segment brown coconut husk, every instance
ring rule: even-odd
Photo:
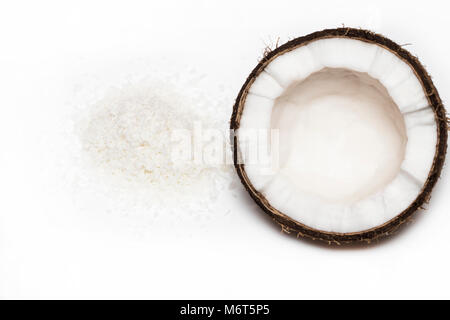
[[[445,159],[447,147],[447,134],[449,122],[444,107],[437,91],[429,75],[418,59],[401,46],[389,39],[379,34],[366,30],[351,28],[338,28],[319,31],[305,36],[296,38],[265,54],[262,59],[249,75],[242,87],[236,99],[231,119],[230,126],[232,132],[239,128],[241,116],[248,91],[253,82],[269,63],[282,54],[319,39],[340,37],[359,40],[378,45],[392,52],[404,61],[409,64],[422,84],[423,89],[434,112],[437,125],[437,141],[435,157],[427,179],[419,195],[406,209],[387,222],[374,228],[359,232],[345,233],[328,232],[315,229],[301,223],[289,217],[272,206],[263,195],[254,188],[245,171],[245,166],[240,160],[237,136],[231,135],[235,168],[240,179],[249,194],[262,210],[281,226],[282,231],[301,237],[324,241],[330,244],[336,244],[362,242],[370,243],[374,240],[391,235],[407,222],[418,209],[422,209],[430,199],[432,190],[440,175]]]

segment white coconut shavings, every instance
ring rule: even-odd
[[[79,166],[84,168],[81,175],[77,175],[78,192],[85,193],[85,206],[96,206],[103,210],[146,215],[153,218],[163,213],[183,210],[186,216],[207,216],[227,209],[215,205],[223,191],[229,193],[233,180],[232,167],[224,161],[214,165],[209,165],[202,162],[189,161],[173,162],[171,152],[173,142],[171,138],[175,130],[193,130],[195,126],[200,126],[204,129],[220,130],[223,136],[223,143],[228,143],[228,118],[232,105],[232,100],[219,85],[215,93],[200,90],[202,82],[207,80],[203,77],[192,72],[180,74],[158,74],[149,79],[139,81],[110,89],[99,99],[87,108],[81,108],[75,126],[81,154]],[[223,145],[223,150],[229,158],[229,145]],[[91,190],[86,193],[85,187]]]
[[[81,132],[81,140],[85,151],[88,152],[95,164],[115,175],[120,175],[128,179],[143,183],[168,186],[186,185],[192,183],[202,172],[204,168],[188,162],[175,166],[172,162],[170,151],[171,137],[173,130],[182,129],[192,130],[194,121],[202,121],[197,111],[190,107],[196,103],[176,92],[170,86],[158,84],[147,87],[126,87],[96,104],[93,111]]]

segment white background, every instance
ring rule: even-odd
[[[447,167],[436,188],[428,210],[419,212],[414,222],[393,238],[368,247],[332,248],[284,235],[252,202],[242,188],[227,200],[231,210],[229,215],[211,213],[211,217],[200,222],[166,223],[163,212],[155,223],[139,225],[139,218],[120,213],[80,212],[67,188],[63,188],[54,157],[64,152],[65,145],[61,136],[61,119],[69,113],[70,98],[87,73],[107,78],[138,61],[146,65],[157,65],[160,57],[182,64],[194,65],[218,83],[224,83],[236,94],[248,74],[256,64],[265,46],[280,37],[282,41],[328,27],[350,26],[368,28],[383,34],[401,44],[410,44],[407,48],[419,57],[432,76],[444,102],[450,99],[450,69],[448,33],[448,6],[445,1],[261,1],[129,1],[9,1],[0,4],[0,290],[1,298],[188,298],[285,299],[320,298],[450,298],[450,244],[448,237],[450,222],[450,186]]]

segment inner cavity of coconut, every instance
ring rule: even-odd
[[[276,98],[271,117],[271,128],[279,131],[279,171],[291,179],[296,188],[303,192],[312,194],[331,202],[354,203],[382,189],[396,177],[404,158],[407,139],[404,121],[398,108],[381,83],[367,74],[344,69],[325,68],[302,81],[291,84],[280,97]]]
[[[277,153],[269,171],[265,163],[244,163],[247,176],[255,189],[262,194],[274,209],[306,225],[319,230],[345,233],[362,231],[381,225],[398,215],[410,205],[420,192],[427,178],[434,159],[437,131],[434,115],[420,82],[410,66],[392,52],[383,47],[358,40],[339,38],[329,38],[315,41],[285,53],[273,59],[256,78],[250,87],[243,106],[238,136],[238,145],[241,152],[252,142],[246,141],[248,131],[277,130],[276,141],[271,141],[270,150]]]

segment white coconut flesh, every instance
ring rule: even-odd
[[[384,47],[355,39],[339,38],[329,38],[314,41],[278,56],[258,75],[249,90],[244,103],[238,134],[238,146],[242,155],[247,147],[244,132],[279,129],[278,152],[278,161],[269,172],[265,163],[244,163],[246,174],[254,189],[263,195],[273,208],[308,227],[327,232],[348,233],[364,231],[384,224],[405,210],[416,198],[425,184],[436,152],[437,128],[434,113],[427,99],[421,83],[409,64]]]

